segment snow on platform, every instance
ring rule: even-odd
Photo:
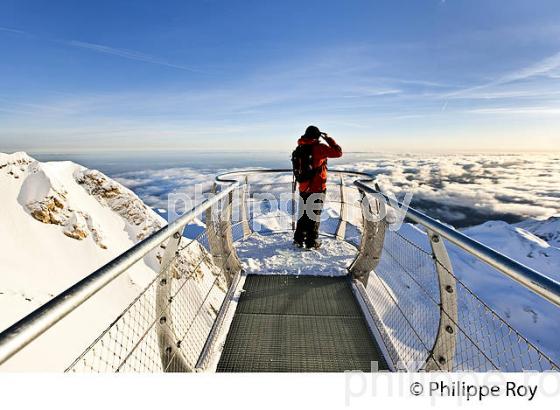
[[[311,250],[299,249],[292,244],[292,233],[266,234],[266,235],[255,233],[248,239],[237,244],[237,252],[247,273],[302,275],[340,276],[347,274],[347,268],[356,256],[356,248],[347,243],[330,238],[321,237],[322,247],[317,250]]]

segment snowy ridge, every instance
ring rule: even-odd
[[[165,224],[165,220],[144,204],[133,192],[98,171],[90,170],[72,162],[38,162],[24,153],[0,154],[0,190],[2,194],[2,209],[0,219],[0,329],[4,329],[132,246]],[[110,284],[68,317],[7,363],[3,369],[63,370],[148,284],[159,270],[162,249],[149,254]],[[175,271],[175,276],[192,275],[195,281],[213,281],[218,271],[213,265],[210,258],[205,258],[195,272],[191,272],[191,266],[207,252],[200,246],[192,246],[188,253],[180,254]],[[222,302],[218,293],[211,304],[210,315],[214,315]],[[53,348],[62,340],[68,340],[68,346]]]
[[[467,235],[523,264],[528,266],[545,275],[560,282],[560,249],[554,245],[554,239],[549,243],[542,237],[547,237],[544,232],[551,238],[558,237],[560,233],[560,225],[557,218],[552,217],[545,221],[533,222],[537,228],[533,225],[525,225],[530,229],[522,229],[523,224],[511,225],[502,221],[489,221],[481,225],[469,228],[462,231]],[[542,236],[534,233],[532,232],[541,232]]]
[[[517,226],[529,232],[547,242],[551,246],[558,248],[560,248],[560,214],[543,221],[541,220],[529,220],[518,223]]]

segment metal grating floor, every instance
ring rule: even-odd
[[[371,361],[377,361],[380,370],[388,369],[369,331],[365,320],[352,292],[348,279],[343,277],[248,275],[224,347],[217,369],[220,372],[339,372],[347,370],[371,371]]]

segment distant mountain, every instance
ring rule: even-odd
[[[528,221],[512,225],[502,221],[489,221],[477,226],[462,230],[465,234],[502,253],[560,282],[560,250],[558,240],[560,236],[560,218],[556,217],[541,221]]]
[[[560,215],[558,216],[553,216],[546,220],[528,220],[517,224],[517,226],[531,233],[545,241],[551,246],[560,248]]]

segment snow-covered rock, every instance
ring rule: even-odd
[[[72,162],[38,162],[24,153],[0,154],[0,189],[2,201],[0,207],[0,330],[4,329],[97,269],[164,225],[166,221],[145,204],[131,191],[98,171],[90,170]],[[134,265],[78,309],[5,364],[2,370],[62,370],[97,336],[103,331],[159,272],[162,249],[159,248]],[[180,255],[175,275],[190,274],[197,281],[207,275],[215,275],[217,271],[203,248],[199,246],[190,248],[188,255]],[[204,255],[204,261],[192,273],[190,267]],[[216,300],[212,309],[217,310],[221,301]]]
[[[117,182],[109,178],[97,170],[81,169],[75,172],[76,181],[91,195],[95,197],[99,202],[107,206],[117,213],[125,220],[126,220],[131,228],[130,233],[135,240],[140,240],[146,237],[162,226],[162,218],[146,206],[134,193]]]
[[[533,234],[528,230],[521,228],[524,224],[512,225],[502,221],[489,221],[483,224],[463,230],[463,233],[525,265],[530,267],[560,282],[560,249],[551,245],[539,235]],[[542,233],[552,233],[558,221],[551,218],[548,220],[540,221],[537,226]],[[528,225],[533,227],[536,225]],[[557,236],[560,232],[556,232]]]
[[[15,152],[17,153],[10,154],[0,153],[0,168],[5,174],[10,176],[16,179],[18,179],[22,173],[26,170],[27,166],[35,160],[29,156],[24,152]]]
[[[546,241],[549,245],[560,249],[560,215],[553,216],[545,220],[529,220],[521,222],[515,225]]]

